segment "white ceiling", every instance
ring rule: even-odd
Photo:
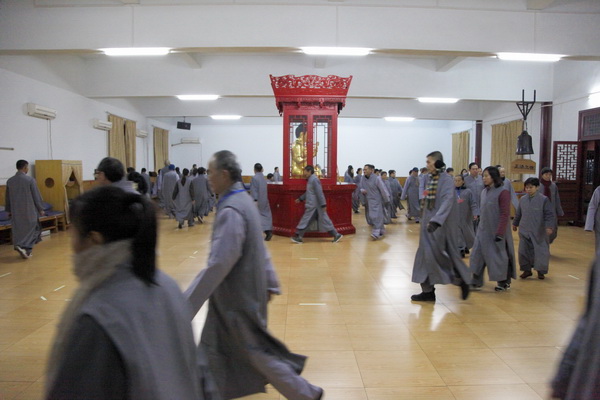
[[[406,115],[424,119],[465,120],[483,119],[494,104],[518,101],[524,88],[529,100],[535,88],[538,101],[553,101],[557,68],[553,64],[501,61],[493,56],[501,51],[554,53],[568,56],[561,63],[600,63],[600,0],[393,0],[218,1],[200,0],[0,0],[0,68],[7,69],[106,103],[136,110],[146,116],[171,123],[183,116],[196,124],[206,123],[210,114],[240,114],[246,117],[271,117],[278,116],[268,75],[354,75],[346,107],[342,112],[342,117],[375,118],[392,115]],[[372,54],[365,57],[314,57],[300,53],[299,46],[356,46],[374,48]],[[138,47],[162,46],[173,48],[172,54],[162,57],[113,58],[99,53],[99,47]],[[219,94],[222,98],[213,102],[184,102],[174,98],[178,94]],[[460,97],[460,102],[453,105],[418,104],[415,97]]]

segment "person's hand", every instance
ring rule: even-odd
[[[516,232],[518,229],[518,227],[514,225],[512,226],[512,230]]]
[[[480,216],[474,215],[473,217],[473,221],[477,221],[479,217]]]
[[[496,235],[495,238],[495,242],[501,242],[504,238],[504,236],[500,235]]]
[[[546,233],[547,235],[551,235],[553,233],[553,229],[551,228],[546,228]]]
[[[41,210],[40,213],[41,216],[45,216],[46,214],[44,210]]]
[[[295,203],[300,203],[300,200],[299,199],[295,199]]]
[[[441,226],[441,225],[435,222],[429,222],[427,226],[427,231],[430,233],[432,233]]]
[[[368,193],[367,192],[366,190],[362,189],[361,188],[361,193],[364,194]]]

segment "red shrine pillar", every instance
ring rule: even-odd
[[[268,184],[269,200],[273,217],[273,233],[283,236],[292,236],[304,212],[304,203],[296,204],[295,200],[306,190],[306,180],[301,173],[305,165],[314,165],[315,173],[320,179],[327,202],[327,212],[338,232],[345,235],[355,233],[355,228],[352,224],[352,193],[357,185],[337,182],[339,173],[337,169],[337,116],[343,108],[352,77],[344,78],[332,75],[325,77],[313,75],[299,76],[287,75],[279,77],[270,76],[272,86],[276,99],[276,105],[283,118],[283,165],[281,173],[284,183]],[[308,230],[305,237],[328,236],[326,232],[312,232]]]

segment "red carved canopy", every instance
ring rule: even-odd
[[[352,78],[352,75],[346,78],[333,75],[325,77],[314,75],[308,75],[300,76],[288,75],[277,77],[270,75],[271,83],[276,99],[276,105],[281,115],[284,103],[317,103],[322,106],[325,104],[337,104],[338,112],[345,106],[345,101]]]

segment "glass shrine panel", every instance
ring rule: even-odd
[[[313,118],[313,159],[312,164],[315,168],[315,174],[320,178],[327,178],[336,171],[331,171],[330,160],[331,131],[332,123],[332,115],[315,115]]]
[[[308,117],[305,115],[289,115],[289,122],[288,131],[290,147],[290,167],[289,176],[294,179],[303,179],[303,170],[307,163],[308,156],[307,149],[307,133],[306,128],[308,125]]]

